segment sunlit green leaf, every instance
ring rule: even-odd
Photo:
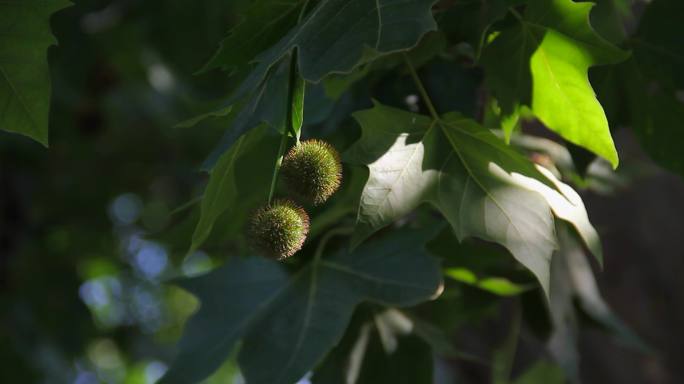
[[[597,234],[589,222],[581,199],[572,189],[554,178],[548,171],[534,165],[474,121],[452,113],[439,122],[426,117],[376,104],[374,109],[358,112],[354,115],[362,127],[362,137],[344,156],[349,161],[369,165],[370,176],[362,194],[353,244],[357,244],[379,229],[406,215],[423,203],[430,203],[442,212],[460,239],[472,236],[498,243],[509,249],[515,258],[534,273],[544,290],[548,293],[550,257],[555,248],[554,217],[572,222],[597,257],[601,259],[601,248]]]
[[[618,163],[618,155],[613,142],[605,113],[597,99],[588,78],[588,70],[591,66],[620,62],[628,56],[595,33],[588,22],[592,3],[576,3],[570,0],[531,0],[516,26],[503,30],[484,50],[482,60],[487,73],[486,82],[498,99],[504,119],[516,116],[524,105],[529,107],[534,115],[550,129],[556,132],[568,141],[586,148],[610,161],[614,168]],[[513,124],[507,124],[509,134]]]
[[[504,296],[514,296],[519,294],[528,289],[527,287],[514,283],[507,279],[499,277],[479,277],[470,270],[463,268],[452,268],[446,270],[445,274],[449,277],[457,281],[474,286],[497,295]]]

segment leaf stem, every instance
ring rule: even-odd
[[[272,202],[276,187],[279,172],[287,145],[288,141],[288,130],[284,129],[282,135],[278,152],[274,166],[273,172],[268,198],[268,206]]]
[[[416,71],[409,58],[404,52],[403,56],[412,77],[414,82],[417,87],[419,92],[427,107],[431,116],[437,121],[440,120],[439,116],[423,84],[418,76]]]
[[[326,245],[332,237],[340,235],[348,235],[353,233],[354,227],[341,227],[330,230],[326,233],[322,237],[318,244],[314,254],[313,264],[319,262],[321,258]]]
[[[203,200],[204,196],[205,195],[200,195],[175,208],[169,212],[169,216],[172,216],[184,211],[189,208]]]
[[[308,11],[311,4],[311,1],[309,0],[305,0],[305,1],[299,14],[297,24],[301,23],[304,17]]]
[[[513,7],[508,7],[509,10],[515,17],[517,19],[522,23],[524,24],[523,22],[524,20],[522,15]]]

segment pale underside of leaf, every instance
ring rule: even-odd
[[[362,194],[353,244],[357,244],[377,230],[406,215],[422,203],[429,202],[443,213],[460,239],[472,236],[501,244],[510,250],[514,257],[533,272],[548,293],[549,267],[552,253],[557,248],[554,224],[554,216],[572,223],[600,261],[601,249],[597,234],[589,222],[581,199],[571,188],[557,180],[549,173],[537,167],[502,142],[490,132],[468,119],[448,115],[436,124],[428,118],[377,105],[374,109],[356,113],[355,117],[362,126],[362,139],[344,156],[349,160],[369,165],[369,178]]]

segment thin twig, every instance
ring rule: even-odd
[[[417,74],[417,73],[408,56],[404,52],[403,56],[412,77],[414,82],[418,88],[419,92],[425,103],[433,119],[437,121],[440,120],[439,116],[423,84]]]
[[[354,227],[340,227],[331,230],[326,233],[322,237],[318,244],[314,254],[314,258],[313,263],[317,263],[321,258],[323,252],[327,244],[332,237],[340,235],[348,235],[353,233]]]

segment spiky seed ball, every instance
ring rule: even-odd
[[[296,196],[316,205],[322,204],[338,189],[341,183],[342,171],[339,154],[331,145],[323,141],[313,139],[302,142],[291,149],[284,158],[281,170],[284,182],[289,190]]]
[[[279,260],[291,256],[301,249],[309,230],[309,217],[303,209],[289,200],[277,200],[269,206],[261,207],[253,213],[248,224],[247,230],[250,243],[255,249],[265,255]]]

